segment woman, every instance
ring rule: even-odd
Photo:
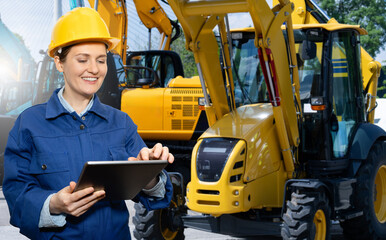
[[[166,147],[156,144],[152,149],[148,149],[136,131],[136,127],[127,114],[101,103],[95,94],[102,84],[107,71],[106,52],[114,47],[120,41],[111,37],[105,24],[97,12],[90,8],[76,8],[60,18],[54,27],[48,53],[54,59],[57,70],[63,73],[66,86],[55,91],[47,103],[34,106],[21,113],[9,135],[5,156],[5,172],[3,191],[9,207],[12,225],[19,227],[21,233],[32,239],[130,239],[128,224],[128,212],[124,201],[99,201],[105,197],[105,191],[95,191],[92,187],[73,192],[84,163],[93,160],[142,160],[157,159],[168,160],[171,164],[174,159]],[[167,207],[171,199],[172,187],[166,173],[162,172],[158,178],[152,180],[133,200],[142,202],[149,210]]]

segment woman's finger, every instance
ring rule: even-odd
[[[94,204],[101,199],[103,199],[105,196],[105,191],[101,190],[102,191],[97,191],[90,195],[76,202],[75,202],[70,206],[69,206],[68,210],[70,214],[76,216],[80,216],[79,213],[86,211]]]
[[[161,160],[168,160],[169,155],[169,151],[168,146],[167,148],[166,146],[162,148],[162,155],[160,157]]]
[[[81,203],[85,203],[83,205],[75,209],[71,212],[71,215],[78,217],[85,213],[85,212],[89,209],[97,202],[105,197],[105,196],[104,192],[102,195],[98,194],[97,193],[94,199],[94,197],[89,199],[87,199],[87,201]]]

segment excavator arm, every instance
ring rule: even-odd
[[[134,0],[134,4],[135,4],[138,15],[142,22],[149,30],[156,27],[161,35],[161,40],[159,49],[164,50],[170,50],[171,37],[172,33],[172,27],[171,23],[164,10],[159,3],[155,0],[150,0],[142,1]]]
[[[120,43],[113,51],[120,55],[125,66],[126,64],[127,42],[127,29],[128,25],[126,5],[124,0],[119,0],[109,1],[103,0],[101,1],[89,0],[90,6],[98,11],[106,23],[112,36],[121,39]],[[170,50],[172,30],[172,25],[164,10],[156,0],[147,0],[145,1],[134,1],[138,15],[142,22],[148,29],[157,28],[161,35],[161,40],[159,49],[164,50]]]
[[[297,74],[296,59],[291,20],[292,4],[288,1],[280,1],[279,5],[272,9],[264,0],[253,1],[249,0],[243,0],[231,1],[227,0],[215,1],[193,1],[171,0],[169,3],[181,24],[186,38],[186,47],[193,52],[206,99],[206,110],[210,126],[233,110],[232,80],[224,70],[230,67],[224,64],[223,70],[220,65],[217,43],[213,30],[216,26],[220,24],[220,34],[222,34],[221,27],[227,13],[246,12],[250,13],[254,24],[255,37],[255,46],[259,49],[264,71],[265,78],[269,91],[278,135],[287,173],[290,178],[294,169],[293,156],[291,148],[299,144],[298,118],[297,114],[300,104],[295,104],[298,100],[299,88],[295,87],[295,100],[292,91],[287,91],[295,85],[299,85]],[[282,33],[281,26],[286,22],[288,28],[289,50],[286,46],[286,41]],[[224,52],[229,51],[225,44],[222,48]],[[283,52],[289,51],[290,58]],[[292,74],[292,80],[290,70]]]
[[[112,51],[120,55],[124,65],[126,64],[127,36],[127,14],[126,5],[124,0],[120,0],[106,1],[107,0],[99,1],[89,0],[90,6],[98,11],[101,16],[106,23],[112,37],[119,38],[121,40],[119,44]]]

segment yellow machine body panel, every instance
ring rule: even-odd
[[[368,114],[368,119],[370,123],[374,123],[374,116],[375,112],[371,110],[375,108],[376,106],[377,88],[378,84],[378,80],[380,76],[381,69],[382,67],[380,62],[374,60],[368,53],[368,52],[361,48],[361,63],[363,82],[363,87],[364,89],[368,89],[367,102],[367,111],[370,111],[369,116]],[[380,108],[379,110],[375,109],[375,110],[376,111],[380,111]]]
[[[191,78],[187,79],[180,76],[177,76],[177,77],[173,79],[168,83],[168,87],[171,88],[177,88],[181,87],[192,88],[201,88],[201,85],[200,80],[198,76],[194,76]]]
[[[122,91],[122,95],[121,110],[127,113],[132,118],[135,123],[138,123],[140,130],[163,129],[164,112],[162,111],[164,103],[164,89],[160,88],[145,89],[141,88],[129,89],[131,88],[127,88]]]
[[[188,207],[193,210],[217,216],[222,214],[244,212],[250,209],[273,208],[282,206],[285,180],[288,180],[278,144],[278,139],[275,127],[273,123],[273,117],[272,106],[269,104],[256,104],[245,107],[240,107],[234,112],[228,114],[218,121],[205,132],[200,139],[193,152],[193,156],[197,156],[197,152],[204,138],[231,138],[240,139],[235,146],[232,152],[226,162],[219,180],[214,182],[201,181],[198,176],[197,169],[197,158],[192,158],[191,177],[191,181],[188,185],[187,198]]]
[[[249,182],[255,180],[255,179],[278,170],[280,165],[281,158],[277,144],[278,140],[276,130],[273,121],[273,117],[272,106],[269,104],[254,104],[256,105],[243,106],[239,107],[236,111],[228,114],[218,121],[201,136],[203,138],[213,138],[217,137],[242,139],[249,144],[248,145],[246,159],[246,169],[244,173],[244,182]]]
[[[199,119],[201,112],[198,105],[198,98],[203,96],[200,86],[195,78],[189,79],[178,77],[170,82],[167,88],[127,88],[122,91],[121,110],[127,113],[138,126],[138,132],[145,140],[191,140],[193,134]]]

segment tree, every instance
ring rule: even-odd
[[[317,0],[323,10],[326,11],[329,16],[335,18],[338,22],[348,24],[359,25],[367,30],[368,34],[369,35],[361,37],[361,44],[372,57],[379,53],[381,49],[385,49],[386,45],[384,44],[386,40],[386,0]]]
[[[381,70],[381,72],[380,76],[378,80],[377,93],[377,97],[382,98],[386,98],[386,75],[385,77],[386,70],[386,66],[383,66]]]
[[[180,56],[183,64],[185,77],[188,77],[197,76],[198,74],[195,62],[194,56],[192,52],[187,50],[185,46],[185,38],[183,33],[179,38],[174,41],[171,46],[171,50],[177,52]]]

